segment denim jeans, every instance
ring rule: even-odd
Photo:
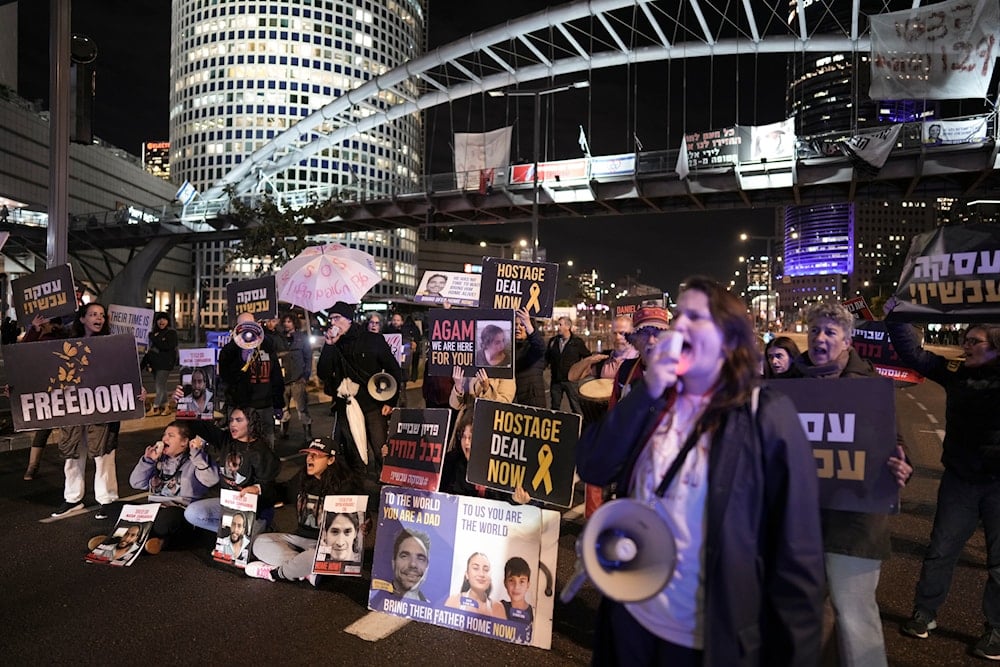
[[[1000,628],[1000,481],[980,484],[966,482],[946,469],[943,474],[938,491],[937,506],[929,545],[924,558],[914,600],[914,608],[934,617],[946,598],[950,587],[955,566],[966,543],[975,531],[981,518],[983,524],[986,542],[988,576],[983,595],[982,608],[987,623],[994,628]]]
[[[824,555],[829,593],[836,617],[836,628],[841,664],[845,667],[885,667],[887,663],[881,619],[876,599],[876,590],[879,582],[881,561],[827,552]]]

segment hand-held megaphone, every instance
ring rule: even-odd
[[[396,379],[388,373],[380,372],[372,376],[367,383],[367,388],[368,392],[372,398],[378,401],[388,401],[396,394],[398,386]]]
[[[263,329],[257,322],[243,322],[237,324],[233,330],[231,336],[236,345],[242,349],[248,350],[257,348],[261,345],[263,338]]]
[[[620,602],[637,602],[651,598],[661,592],[672,576],[676,562],[676,545],[670,528],[653,509],[632,499],[619,499],[603,505],[591,516],[576,543],[577,561],[575,574],[560,594],[563,603],[569,602],[588,577],[605,597]]]

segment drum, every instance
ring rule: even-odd
[[[581,382],[578,389],[583,420],[583,427],[600,419],[607,411],[615,380],[611,378],[590,378]]]

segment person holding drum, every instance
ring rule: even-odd
[[[663,522],[647,528],[675,541],[677,559],[668,583],[645,601],[618,603],[605,596],[598,609],[592,664],[751,665],[819,665],[824,589],[823,550],[815,460],[791,400],[769,387],[758,388],[760,355],[744,303],[709,278],[693,277],[684,281],[671,331],[645,337],[645,372],[629,393],[605,417],[585,430],[577,446],[577,470],[584,481],[602,486],[616,480],[621,493],[652,508]]]
[[[608,409],[614,386],[614,379],[625,360],[638,358],[638,351],[628,342],[628,337],[633,331],[632,317],[623,315],[616,318],[612,327],[614,338],[611,354],[593,354],[575,363],[569,370],[568,377],[570,381],[580,382],[579,389],[580,401],[584,427],[600,419]],[[605,488],[586,484],[585,499],[585,516],[589,517],[606,499]]]

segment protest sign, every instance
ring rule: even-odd
[[[911,383],[921,383],[924,379],[920,373],[903,365],[890,341],[884,321],[866,321],[856,325],[852,343],[855,350],[862,358],[870,361],[881,376],[891,379]]]
[[[813,448],[819,480],[820,506],[825,509],[873,513],[899,513],[899,487],[886,461],[895,454],[896,434],[894,391],[892,383],[885,378],[852,378],[833,381],[807,379],[771,380],[767,385],[789,396],[794,404],[804,431]]]
[[[208,420],[213,419],[216,387],[216,377],[215,367],[217,351],[211,348],[197,348],[179,350],[180,379],[183,390],[183,397],[177,401],[176,412],[177,419],[195,419]]]
[[[485,369],[489,377],[513,379],[514,373],[512,335],[514,314],[513,310],[471,309],[467,310],[435,309],[428,312],[428,339],[429,343],[428,376],[451,376],[455,366],[461,367],[465,377],[473,377],[480,368]]]
[[[153,309],[137,308],[112,304],[108,308],[109,330],[111,334],[126,334],[134,337],[138,357],[141,358],[149,348],[149,334],[152,327],[154,313]]]
[[[479,305],[479,299],[481,280],[481,275],[474,273],[464,273],[441,271],[425,271],[414,297],[414,302],[434,304],[442,304],[446,302],[454,306],[462,306],[475,307]]]
[[[484,257],[479,305],[485,308],[502,309],[516,309],[524,307],[530,316],[546,318],[551,317],[558,285],[558,264]]]
[[[254,522],[256,517],[258,494],[248,493],[242,496],[236,490],[222,489],[220,496],[222,511],[222,517],[217,535],[216,544],[212,554],[214,559],[221,563],[233,565],[244,569],[249,559],[250,545],[253,538]]]
[[[560,513],[527,505],[518,506],[503,502],[394,487],[382,487],[369,602],[370,609],[426,623],[514,643],[526,644],[545,649],[551,648],[554,585]],[[527,591],[520,591],[506,585],[505,569],[527,578]],[[466,578],[467,571],[474,567],[481,573],[485,564],[489,569],[488,582],[483,576]]]
[[[395,408],[391,413],[388,432],[388,453],[384,459],[380,482],[387,484],[436,491],[439,487],[441,472],[449,434],[450,409],[425,409]]]
[[[361,576],[363,563],[365,526],[368,496],[333,495],[323,498],[323,509],[319,524],[320,531],[313,564],[313,573],[318,574],[345,576]]]
[[[908,321],[925,321],[945,323],[966,323],[974,321],[1000,321],[1000,225],[981,223],[961,225],[947,225],[914,237],[903,268],[895,296],[898,303],[886,319]]]
[[[272,275],[259,278],[227,284],[227,302],[229,322],[230,326],[235,326],[238,316],[244,312],[253,313],[255,321],[277,318],[278,308],[276,278]]]
[[[10,387],[11,412],[15,430],[63,427],[142,418],[146,412],[139,398],[142,387],[134,340],[131,335],[108,335],[45,341],[3,346],[3,356]]]
[[[486,400],[476,399],[473,418],[472,444],[467,473],[469,482],[510,493],[520,486],[534,499],[564,507],[571,507],[574,483],[575,449],[581,426],[581,417],[575,414]]]
[[[131,566],[142,551],[148,538],[156,515],[160,507],[159,502],[140,505],[124,505],[114,529],[108,537],[90,551],[85,557],[86,562],[105,564],[116,566]]]
[[[402,334],[398,333],[382,333],[394,357],[401,366],[409,350],[403,346],[403,341]]]
[[[37,315],[51,320],[66,315],[74,315],[77,310],[77,301],[74,281],[70,265],[66,264],[39,271],[11,281],[11,294],[17,319],[26,329]]]
[[[635,311],[642,307],[664,307],[665,301],[663,294],[650,294],[647,295],[624,297],[612,303],[612,320],[622,316],[632,317]]]

